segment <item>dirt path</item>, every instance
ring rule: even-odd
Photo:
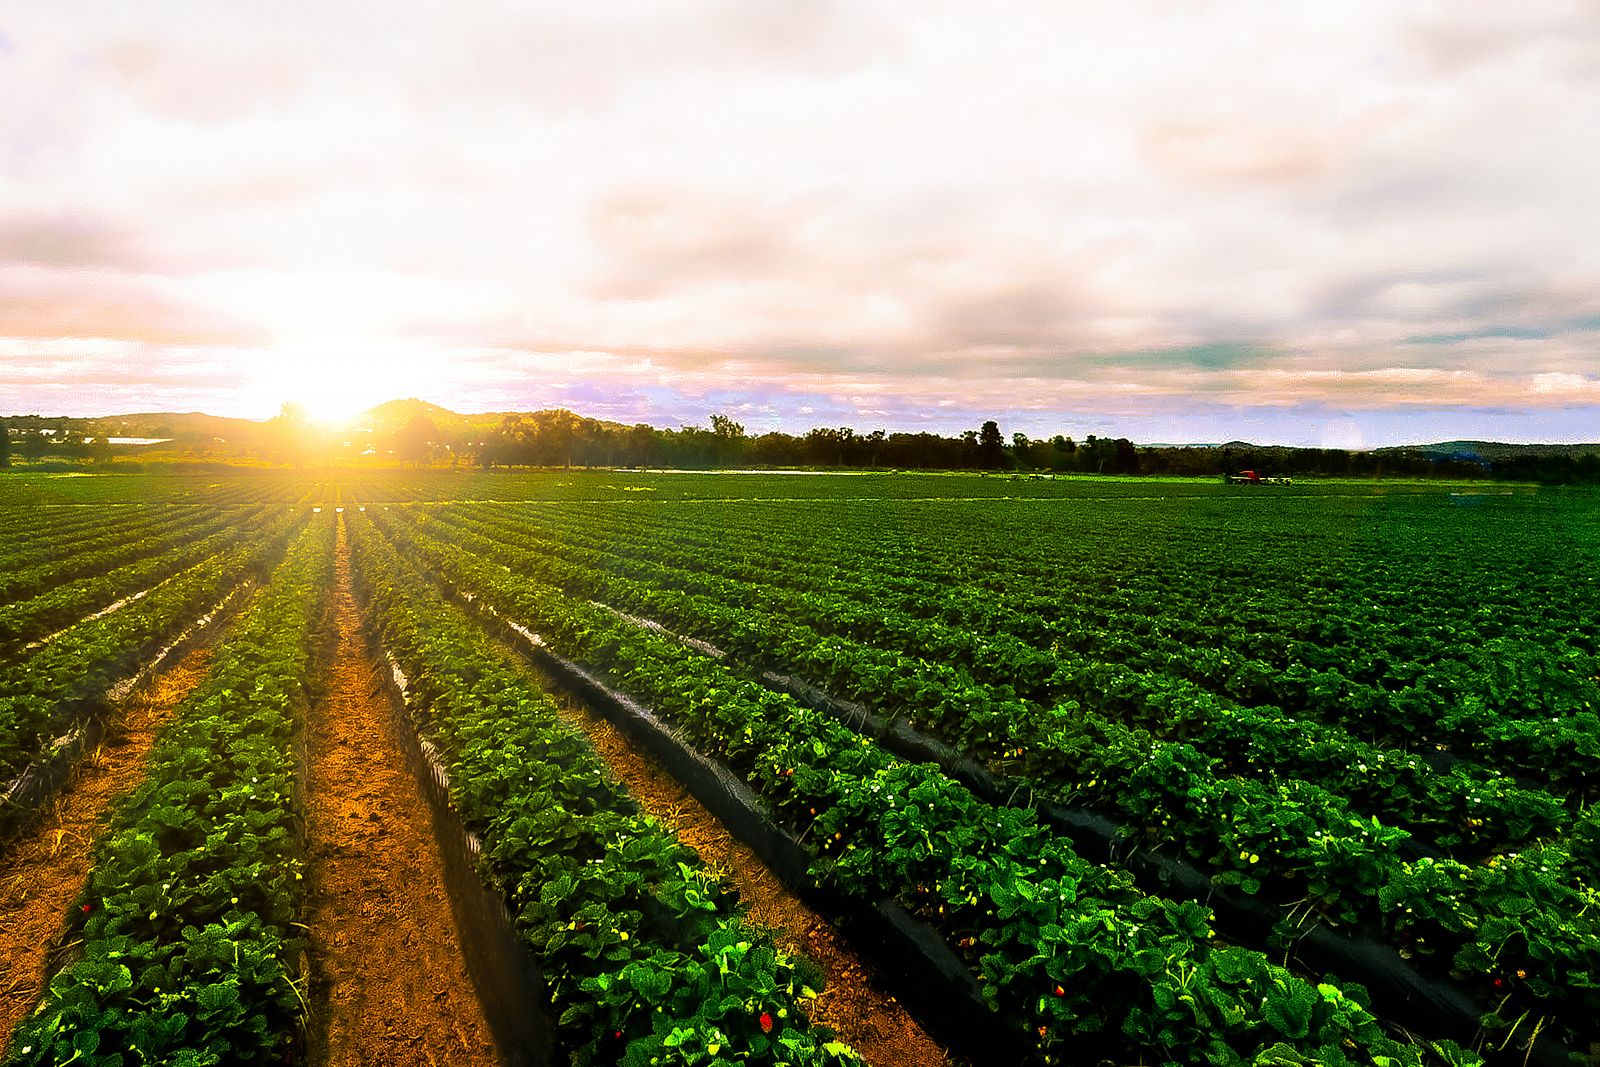
[[[210,661],[210,649],[202,646],[191,649],[175,666],[161,672],[125,703],[120,714],[62,791],[55,795],[40,820],[9,845],[0,863],[0,1017],[0,1050],[5,1047],[15,1026],[33,1010],[43,989],[50,955],[57,943],[67,908],[84,887],[92,866],[91,850],[107,820],[112,802],[141,781],[153,740],[181,702],[204,677]]]
[[[724,826],[652,759],[636,751],[613,725],[573,700],[557,698],[567,720],[584,731],[599,753],[643,809],[669,827],[714,871],[729,878],[748,908],[752,920],[769,928],[780,947],[812,957],[827,974],[827,987],[817,999],[812,1017],[836,1031],[875,1067],[941,1067],[951,1061],[946,1053],[891,995],[885,994],[871,969],[836,934],[831,924],[791,893],[751,850],[736,840]]]
[[[390,709],[361,636],[359,611],[352,595],[344,526],[339,528],[335,614],[339,634],[326,693],[313,710],[306,730],[309,768],[306,796],[309,853],[307,897],[313,979],[310,1063],[317,1066],[493,1065],[500,1063],[461,950],[429,808],[390,729]]]

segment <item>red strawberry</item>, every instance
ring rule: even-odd
[[[771,1033],[773,1026],[773,1017],[770,1012],[763,1011],[759,1017],[759,1025],[764,1033]]]
[[[90,913],[92,909],[92,905],[88,903],[84,903],[81,907],[82,912],[86,914]]]

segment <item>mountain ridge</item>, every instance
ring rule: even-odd
[[[273,420],[214,415],[201,411],[173,412],[145,411],[83,417],[22,414],[2,416],[14,432],[42,426],[68,426],[88,434],[149,438],[197,439],[205,436],[236,439],[257,437]],[[491,429],[507,418],[534,419],[564,411],[584,420],[589,417],[561,408],[521,411],[460,412],[415,396],[381,402],[351,417],[331,423],[334,428],[380,435],[392,434],[416,417],[427,417],[446,434]],[[1465,439],[1380,446],[1369,449],[1344,449],[1378,454],[1421,453],[1432,457],[1490,461],[1521,456],[1582,455],[1600,452],[1600,442],[1571,443],[1551,442],[1509,442]],[[1181,449],[1254,450],[1304,449],[1317,447],[1229,440],[1223,443],[1134,442],[1141,448]],[[609,428],[625,428],[628,424],[602,419],[591,420]]]

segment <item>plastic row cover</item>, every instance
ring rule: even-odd
[[[1140,887],[1153,894],[1200,901],[1214,910],[1216,931],[1231,942],[1262,947],[1263,937],[1277,925],[1281,915],[1275,908],[1252,897],[1215,887],[1208,876],[1191,864],[1128,844],[1133,831],[1098,813],[1034,798],[1031,785],[1020,779],[1004,780],[942,742],[853,702],[841,700],[798,678],[767,671],[762,681],[870,736],[901,758],[935,763],[990,804],[1009,805],[1021,798],[1032,803],[1040,818],[1070,840],[1079,854],[1094,862],[1114,864],[1132,872]],[[1374,1014],[1407,1030],[1472,1043],[1479,1034],[1479,1016],[1491,1006],[1476,1004],[1460,988],[1421,972],[1402,959],[1395,948],[1365,936],[1342,936],[1323,925],[1309,927],[1291,946],[1290,965],[1306,973],[1331,974],[1367,987]],[[1554,1067],[1570,1064],[1572,1053],[1552,1040],[1537,1041],[1526,1062]]]
[[[405,695],[404,676],[390,660],[390,670],[380,672],[392,709],[391,727],[428,802],[439,844],[446,886],[467,966],[497,1047],[509,1067],[545,1067],[552,1061],[552,1026],[543,1008],[549,1003],[542,975],[514,928],[512,916],[503,897],[485,885],[476,868],[481,842],[464,827],[450,800],[448,773],[435,747],[420,736],[411,706]]]
[[[820,912],[837,917],[855,947],[873,961],[897,998],[906,1004],[937,1040],[973,1061],[998,1067],[1029,1062],[1031,1045],[986,1004],[966,964],[934,930],[889,900],[871,901],[835,894],[819,886],[809,873],[810,854],[770,817],[762,801],[738,775],[690,747],[649,709],[606,685],[594,673],[505,627],[508,638],[553,679],[619,728],[637,747],[654,758],[791,890]]]

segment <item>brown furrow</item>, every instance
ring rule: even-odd
[[[306,812],[308,846],[307,903],[312,981],[309,1062],[315,1065],[391,1067],[445,1063],[470,1067],[500,1062],[463,954],[447,891],[431,811],[392,732],[389,707],[361,634],[360,615],[351,589],[347,541],[340,523],[334,615],[338,635],[325,692],[308,717]]]
[[[563,697],[557,699],[564,718],[582,732],[645,812],[663,823],[715,873],[731,882],[747,908],[751,921],[770,930],[776,943],[785,950],[812,958],[824,971],[828,983],[813,1007],[812,1018],[833,1029],[875,1067],[941,1067],[953,1061],[897,1000],[884,991],[874,969],[845,944],[830,922],[807,906],[776,877],[749,848],[738,841],[709,811],[650,757],[634,749],[616,727],[575,700]]]
[[[190,649],[174,666],[159,673],[121,706],[98,745],[75,770],[67,785],[51,799],[48,811],[13,843],[0,860],[0,977],[0,1049],[4,1048],[14,1027],[35,1008],[47,979],[50,955],[58,945],[68,907],[83,889],[92,867],[92,848],[104,829],[114,800],[137,785],[144,775],[151,744],[174,711],[204,677],[210,661],[211,650],[203,645]]]

